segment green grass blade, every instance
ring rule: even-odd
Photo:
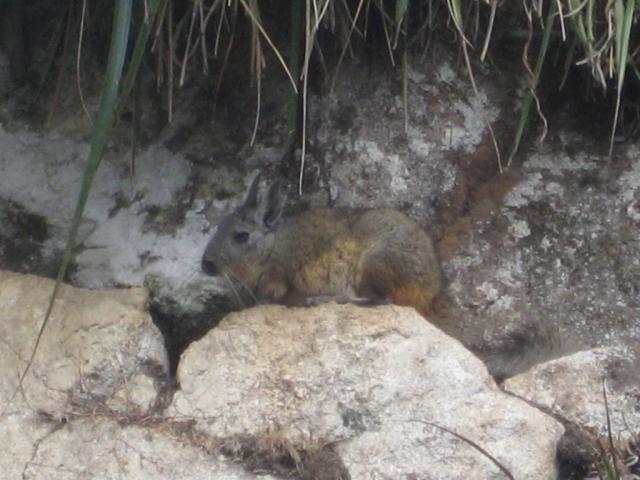
[[[586,20],[588,40],[590,44],[593,44],[595,39],[594,34],[594,23],[593,12],[595,0],[588,0],[587,7]]]
[[[571,12],[580,9],[578,12],[570,16],[570,22],[579,39],[588,53],[589,60],[595,56],[595,52],[593,42],[592,21],[589,10],[590,4],[583,6],[583,0],[569,0],[568,2]]]
[[[616,473],[611,462],[607,458],[603,458],[601,462],[603,466],[607,476],[607,480],[619,480],[619,476]]]
[[[618,12],[613,13],[616,17],[616,54],[617,86],[617,93],[616,106],[610,139],[609,156],[611,158],[613,152],[613,148],[620,106],[622,90],[624,85],[631,30],[635,8],[635,0],[627,0],[622,19],[618,19]]]
[[[400,25],[404,17],[409,5],[409,0],[396,0],[395,19],[396,27]]]
[[[540,75],[544,62],[548,48],[555,19],[557,10],[557,3],[552,1],[546,18],[542,41],[539,49],[533,76],[529,90],[524,100],[520,117],[516,130],[514,142],[511,153],[509,157],[508,164],[510,164],[518,149],[525,129],[533,99],[533,93],[538,86]]]
[[[65,252],[57,276],[55,285],[28,362],[10,399],[3,410],[3,414],[13,401],[17,392],[21,390],[23,382],[35,357],[40,341],[52,311],[57,293],[65,275],[73,254],[74,246],[84,210],[95,174],[98,168],[104,147],[108,132],[113,122],[113,115],[126,52],[130,25],[132,0],[116,0],[115,4],[113,25],[105,85],[102,94],[98,119],[92,142],[88,161],[86,166],[78,199],[76,204]]]
[[[142,58],[148,42],[149,35],[157,13],[167,0],[150,0],[148,6],[148,16],[142,23],[139,30],[128,67],[122,83],[122,87],[118,103],[117,110],[120,111],[126,103],[135,83],[139,70]]]
[[[451,9],[453,16],[455,22],[462,28],[462,15],[461,13],[462,9],[460,0],[450,0]]]
[[[623,31],[622,27],[624,22],[624,5],[622,0],[616,0],[614,4],[613,14],[614,18],[615,32],[615,62],[618,73],[621,62],[621,51]]]
[[[96,129],[92,140],[89,157],[83,177],[80,193],[77,201],[64,257],[58,273],[58,281],[62,280],[72,256],[73,248],[78,230],[94,177],[99,165],[108,133],[113,123],[113,118],[118,91],[118,86],[121,78],[127,46],[131,15],[132,0],[117,0],[114,13],[114,21],[105,84],[102,94]]]

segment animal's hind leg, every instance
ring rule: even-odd
[[[440,288],[440,283],[432,285],[425,278],[429,273],[420,270],[425,267],[423,263],[419,261],[408,263],[407,258],[415,257],[416,253],[400,252],[382,248],[374,248],[365,254],[362,260],[361,277],[358,283],[357,293],[362,296],[382,298],[389,302],[403,306],[412,306],[420,313],[425,316],[429,314],[431,305]]]
[[[402,275],[398,275],[393,256],[390,252],[385,252],[384,249],[374,247],[365,253],[361,260],[359,271],[360,277],[356,279],[356,293],[361,297],[383,299],[389,302],[393,302],[391,292],[397,287],[403,284],[403,280]]]

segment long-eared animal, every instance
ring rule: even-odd
[[[289,305],[308,304],[319,298],[353,301],[389,302],[400,305],[412,306],[423,315],[429,315],[434,300],[441,292],[443,283],[440,265],[430,237],[413,221],[398,211],[391,209],[322,208],[309,210],[291,217],[282,217],[285,198],[281,193],[279,182],[272,183],[264,194],[259,195],[259,174],[251,184],[243,204],[220,222],[203,255],[202,270],[209,275],[223,274],[257,302],[274,302]]]

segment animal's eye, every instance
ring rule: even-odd
[[[233,235],[233,240],[237,243],[241,243],[239,244],[245,243],[248,241],[249,237],[249,233],[247,232],[238,232]]]

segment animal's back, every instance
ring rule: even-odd
[[[321,208],[309,210],[291,218],[284,219],[277,233],[272,260],[288,278],[296,297],[331,296],[341,295],[354,297],[358,295],[356,284],[358,259],[365,245],[365,238],[359,238],[355,233],[354,226],[364,211],[345,208]]]
[[[431,239],[416,223],[398,211],[390,209],[374,209],[364,210],[344,208],[322,208],[308,211],[285,221],[279,230],[276,239],[273,261],[284,266],[288,264],[290,284],[298,297],[324,296],[347,296],[364,298],[381,299],[401,305],[412,306],[425,315],[429,313],[431,304],[442,288],[442,276],[439,264]]]

